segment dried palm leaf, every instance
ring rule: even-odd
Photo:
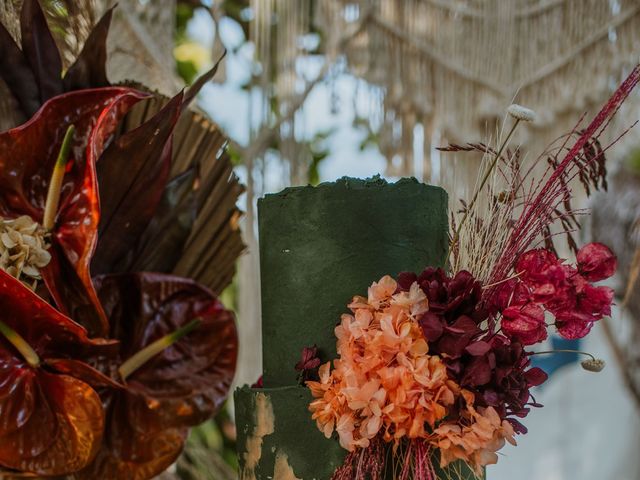
[[[181,116],[174,131],[172,163],[169,183],[155,215],[132,256],[133,262],[128,269],[167,272],[191,278],[207,286],[217,295],[233,280],[236,260],[244,249],[238,224],[241,213],[236,204],[238,198],[243,192],[243,188],[234,172],[230,158],[225,150],[227,140],[218,127],[198,112],[186,111]],[[168,98],[155,94],[153,98],[133,108],[122,123],[121,134],[132,130],[149,120],[168,102]],[[136,88],[144,90],[143,86],[135,84]]]

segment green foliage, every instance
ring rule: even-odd
[[[230,142],[227,147],[227,153],[231,161],[234,166],[238,166],[243,164],[243,160],[242,155],[238,148],[236,144]]]
[[[178,75],[182,78],[184,82],[188,85],[192,84],[197,76],[198,72],[195,62],[191,61],[184,61],[176,59],[176,67]]]
[[[309,184],[314,186],[320,183],[320,178],[319,169],[321,162],[329,156],[330,152],[326,140],[335,132],[335,128],[330,130],[319,132],[309,141],[308,146],[311,157],[308,174],[308,180]]]
[[[225,407],[215,418],[193,429],[188,440],[183,454],[178,461],[177,468],[178,477],[183,480],[236,480],[238,464],[237,460],[234,427],[227,409]]]
[[[640,175],[640,148],[633,150],[627,159],[627,165],[631,171],[637,175]]]
[[[189,42],[187,34],[187,29],[189,22],[193,17],[196,7],[190,2],[178,2],[176,9],[176,19],[175,42],[176,47]],[[188,86],[195,80],[199,70],[196,64],[193,60],[187,60],[175,58],[176,64],[176,69],[178,74]]]
[[[359,145],[360,151],[364,151],[370,147],[377,147],[379,144],[379,136],[378,132],[373,131],[367,119],[359,117],[354,119],[353,126],[359,130],[364,131],[365,136]]]

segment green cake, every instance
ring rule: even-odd
[[[307,388],[298,385],[298,373],[294,368],[304,347],[317,344],[322,359],[336,359],[336,341],[334,329],[354,294],[365,295],[370,284],[384,275],[395,275],[403,271],[420,271],[426,266],[443,266],[448,245],[447,194],[443,189],[422,184],[414,179],[403,179],[393,184],[379,178],[368,180],[344,178],[334,182],[312,187],[288,188],[277,194],[267,195],[258,202],[259,218],[263,340],[263,388],[240,387],[235,393],[240,479],[245,480],[329,480],[346,455],[336,439],[326,439],[316,426],[308,409],[312,394]]]

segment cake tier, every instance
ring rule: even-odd
[[[271,389],[256,389],[245,387],[236,390],[234,397],[236,412],[237,439],[241,480],[265,480],[269,479],[288,480],[329,480],[334,472],[342,463],[346,454],[337,441],[326,439],[316,426],[308,410],[308,406],[312,399],[309,389],[299,386],[291,386]]]
[[[443,266],[448,242],[447,195],[443,189],[422,184],[413,179],[404,179],[392,184],[378,178],[368,180],[344,179],[314,187],[290,188],[260,200],[258,204],[259,213],[264,373],[263,382],[266,388],[256,389],[246,387],[236,390],[235,398],[240,476],[242,480],[329,480],[347,456],[335,437],[328,439],[317,429],[308,408],[312,399],[309,389],[298,385],[298,373],[294,368],[304,347],[317,344],[321,358],[327,360],[337,358],[334,329],[354,295],[366,295],[368,286],[385,275],[396,275],[402,271],[420,272],[427,266]],[[438,477],[465,480],[473,478],[471,472],[461,464]]]
[[[259,211],[264,383],[266,387],[290,386],[297,383],[297,373],[294,369],[303,347],[315,344],[319,347],[321,358],[331,359],[336,357],[336,342],[334,328],[354,294],[366,295],[368,286],[386,274],[395,275],[402,271],[421,271],[427,266],[441,266],[445,259],[448,238],[447,195],[443,189],[422,184],[414,179],[404,179],[392,184],[380,179],[366,180],[344,178],[336,182],[312,187],[289,188],[277,194],[268,195],[258,203]]]
[[[341,448],[337,440],[325,438],[312,420],[308,408],[311,398],[310,391],[306,388],[297,386],[268,389],[255,389],[247,387],[235,390],[237,436],[240,472],[240,480],[330,480],[335,470],[342,464],[347,452]],[[457,462],[442,470],[436,468],[437,480],[476,480],[473,472],[463,463]],[[385,477],[389,480],[394,480],[390,471]]]

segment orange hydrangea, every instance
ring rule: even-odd
[[[455,460],[462,460],[473,466],[478,474],[483,466],[497,463],[498,457],[496,452],[504,446],[506,441],[516,446],[514,437],[515,433],[511,424],[506,420],[502,420],[493,407],[474,409],[474,395],[465,389],[460,392],[466,402],[466,409],[462,410],[461,415],[465,421],[443,422],[435,429],[432,442],[441,451],[441,466],[445,466]]]
[[[428,346],[416,319],[428,310],[428,299],[416,283],[406,292],[395,293],[398,285],[391,277],[386,276],[369,288],[367,298],[355,297],[349,307],[353,314],[344,314],[336,330],[338,357],[332,370],[329,362],[320,367],[320,381],[307,383],[315,399],[309,406],[319,428],[328,438],[336,430],[343,448],[353,452],[358,447],[367,447],[371,439],[381,434],[386,442],[394,441],[397,445],[402,438],[427,439],[438,422],[446,416],[459,391],[458,385],[447,377],[446,367],[438,356],[428,356]]]

